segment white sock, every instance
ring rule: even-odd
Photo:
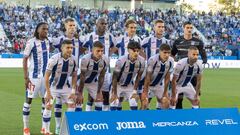
[[[94,103],[89,104],[91,103],[87,103],[86,105],[86,109],[84,110],[88,111],[92,111],[92,104]]]
[[[109,105],[103,105],[102,108],[103,111],[109,111],[110,107],[109,109]]]
[[[199,109],[199,106],[192,105],[192,109]]]
[[[45,109],[43,115],[44,124],[45,132],[50,132],[50,124],[51,114],[51,110],[49,110]]]
[[[23,120],[24,128],[28,128],[29,126],[29,118],[31,105],[27,103],[24,103],[23,108]]]
[[[42,108],[41,112],[42,116],[42,128],[44,128],[44,125],[43,127],[44,123],[43,118],[43,113],[45,109],[45,104],[42,103]]]
[[[67,111],[70,112],[75,112],[75,108],[67,108]]]

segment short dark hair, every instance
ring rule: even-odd
[[[158,19],[154,21],[154,25],[156,25],[158,23],[164,23],[164,21],[160,19]]]
[[[128,44],[127,48],[130,49],[141,49],[140,43],[135,41],[130,41]]]
[[[104,48],[104,46],[100,41],[96,41],[93,43],[93,47]]]
[[[128,19],[125,23],[125,25],[126,29],[129,25],[130,24],[135,23],[133,24],[137,24],[137,22],[136,21],[132,19]]]
[[[68,44],[72,44],[72,40],[66,39],[62,41],[61,46],[67,45]]]
[[[34,38],[35,36],[38,40],[39,39],[39,35],[38,30],[40,26],[44,25],[48,25],[49,24],[45,22],[41,22],[37,24],[34,34]]]
[[[185,21],[187,22],[184,22],[183,27],[185,27],[187,25],[191,25],[193,24],[189,21]]]
[[[161,43],[160,50],[161,51],[166,50],[167,51],[171,50],[171,49],[170,45],[163,43],[162,45]]]
[[[74,22],[76,21],[72,18],[67,18],[64,20],[64,24],[68,23],[69,22]]]
[[[191,46],[187,49],[190,50],[200,50],[195,46]]]

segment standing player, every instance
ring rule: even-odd
[[[105,74],[109,65],[109,59],[103,55],[104,51],[104,45],[99,41],[95,41],[93,44],[92,53],[90,53],[86,55],[82,58],[81,62],[80,71],[81,69],[80,78],[80,82],[78,90],[79,94],[78,92],[77,104],[82,104],[83,102],[83,91],[84,87],[87,89],[89,94],[94,101],[95,103],[95,110],[97,111],[101,111],[102,109],[102,100],[103,100],[101,88],[102,88],[104,81]],[[90,110],[85,110],[88,111]]]
[[[188,99],[191,103],[192,104],[192,108],[195,109],[199,108],[199,105],[200,101],[199,96],[201,84],[202,73],[203,69],[202,64],[198,59],[199,52],[197,47],[195,46],[191,46],[188,50],[188,57],[183,59],[179,60],[174,70],[172,82],[172,88],[171,103],[172,109],[175,109],[178,95],[181,93],[183,93]],[[196,86],[193,86],[191,82],[190,84],[191,79],[195,76],[196,76]]]
[[[60,99],[62,103],[66,103],[67,107],[68,107],[68,111],[74,111],[75,109],[75,101],[74,103],[75,97],[76,86],[77,76],[77,68],[76,61],[73,55],[72,54],[73,48],[72,41],[70,40],[65,40],[62,42],[61,49],[62,53],[58,53],[51,57],[51,58],[48,63],[47,70],[45,76],[46,93],[45,96],[46,103],[46,107],[43,114],[44,126],[46,130],[44,135],[48,135],[51,133],[49,132],[51,113],[51,109],[55,99],[58,98]],[[70,85],[68,78],[71,76],[72,78],[72,85]]]
[[[48,24],[44,22],[40,22],[37,26],[34,33],[34,37],[29,40],[26,45],[24,52],[23,64],[24,74],[26,93],[26,100],[23,106],[23,119],[24,129],[23,134],[26,135],[30,135],[29,122],[30,109],[31,107],[32,99],[37,97],[39,95],[42,99],[42,114],[45,106],[44,101],[45,88],[44,81],[44,75],[46,70],[47,64],[49,57],[49,42],[47,38],[48,30]],[[42,131],[43,133],[44,129],[42,126],[41,133]],[[28,68],[28,59],[30,63]]]
[[[117,39],[117,43],[116,47],[118,48],[118,52],[119,56],[124,56],[124,55],[128,54],[127,46],[129,42],[134,41],[140,43],[141,43],[141,39],[136,34],[137,22],[135,20],[129,19],[125,22],[125,27],[126,33],[118,38]],[[119,103],[117,107],[117,110],[122,110],[122,103],[124,99],[122,98],[124,97],[119,97]],[[144,56],[144,53],[143,55],[141,50],[140,52],[140,55]]]
[[[116,63],[115,68],[113,74],[112,86],[111,99],[111,110],[117,110],[117,107],[119,103],[119,99],[118,99],[120,96],[125,98],[128,99],[131,110],[136,110],[138,109],[137,102],[138,97],[137,90],[138,85],[145,67],[145,61],[143,57],[139,56],[139,53],[141,49],[140,43],[133,41],[128,43],[128,54],[123,55],[125,56],[120,57]],[[135,81],[133,85],[133,82],[133,81],[135,77]]]
[[[147,60],[152,56],[158,53],[159,53],[159,49],[161,45],[162,44],[166,44],[170,45],[170,40],[166,39],[164,36],[165,29],[165,25],[163,20],[155,20],[154,25],[154,35],[152,35],[143,39],[142,44],[142,48],[144,49],[146,60]],[[140,82],[139,91],[140,96],[141,94],[143,89],[144,79],[145,74]],[[149,97],[149,102],[150,104],[150,100],[151,102],[152,97]],[[150,95],[152,95],[151,93]]]
[[[158,105],[157,108],[167,109],[169,106],[168,90],[168,86],[170,81],[170,75],[173,70],[174,61],[173,58],[169,57],[171,52],[171,49],[169,45],[167,44],[162,44],[160,47],[160,53],[153,56],[148,60],[147,68],[147,72],[145,78],[144,89],[143,91],[141,101],[142,99],[142,109],[146,109],[148,105],[148,97],[149,89],[157,98]],[[164,80],[164,84],[162,84],[163,78]]]
[[[116,47],[115,49],[116,44],[116,41],[113,35],[107,32],[107,22],[105,18],[99,18],[96,22],[96,31],[91,33],[87,36],[85,41],[84,43],[84,47],[89,49],[87,50],[91,51],[92,50],[93,44],[96,41],[100,41],[104,46],[104,54],[110,61],[110,55],[111,57],[112,53],[116,52]],[[105,74],[105,76],[104,83],[102,88],[103,102],[103,111],[108,111],[109,109],[109,93],[111,81],[111,76],[110,69],[108,66],[108,73]],[[86,111],[90,111],[92,110],[93,100],[89,95],[89,100],[86,106]]]
[[[196,46],[198,49],[200,54],[203,61],[203,64],[207,63],[207,58],[206,53],[205,51],[203,42],[199,39],[196,38],[192,36],[193,24],[192,26],[191,22],[185,22],[183,26],[184,28],[184,36],[179,37],[173,44],[173,47],[171,53],[173,57],[177,60],[187,57],[187,52],[189,47],[192,46]],[[177,109],[181,109],[183,108],[182,106],[183,96],[181,93],[178,97],[178,101],[176,107]],[[191,82],[195,88],[197,82],[195,77],[193,77],[191,81]]]
[[[61,51],[61,46],[63,41],[67,39],[67,40],[71,40],[72,42],[73,47],[72,54],[74,57],[75,58],[77,67],[79,66],[79,61],[80,55],[84,54],[83,53],[82,42],[79,37],[75,37],[77,31],[76,28],[77,28],[75,20],[72,18],[66,18],[63,23],[64,24],[64,28],[63,29],[64,35],[61,36],[55,39],[53,39],[53,45],[60,53]],[[62,104],[60,98],[57,97],[55,107],[54,105],[55,118],[56,126],[55,133],[59,133],[60,126],[61,124],[62,108]],[[76,111],[80,111],[82,110],[82,106],[78,105],[76,107]],[[71,83],[71,78],[72,77],[68,78]]]
[[[136,35],[137,22],[135,20],[129,19],[128,19],[125,24],[126,33],[118,38],[117,41],[117,43],[116,47],[118,48],[118,52],[119,56],[123,56],[128,53],[127,47],[128,43],[132,41],[137,41],[135,42],[141,43],[141,39]]]

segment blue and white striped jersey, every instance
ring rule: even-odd
[[[141,45],[141,41],[140,37],[139,37],[136,35],[135,35],[131,38],[126,34],[124,35],[123,35],[118,38],[117,39],[117,43],[116,47],[118,48],[118,52],[119,56],[123,56],[127,54],[128,54],[127,47],[128,43],[131,41],[135,41],[140,43]]]
[[[68,59],[64,59],[62,56],[62,53],[57,53],[50,58],[47,66],[47,70],[51,71],[52,73],[51,72],[50,84],[52,88],[59,89],[70,88],[71,86],[68,81],[68,78],[75,72],[77,72],[77,67],[75,59],[73,55],[69,58]]]
[[[178,77],[177,81],[177,85],[181,85],[183,87],[187,85],[195,75],[202,74],[203,70],[202,64],[199,60],[191,66],[188,61],[188,58],[184,58],[180,60],[179,60],[175,68],[174,69],[174,75],[177,75]]]
[[[151,79],[150,86],[155,86],[159,84],[160,85],[162,81],[165,77],[165,75],[169,72],[173,72],[174,60],[172,57],[169,57],[169,59],[163,63],[161,62],[159,54],[155,54],[154,56],[150,57],[150,59],[148,61],[147,68],[147,72],[151,72],[152,74]]]
[[[61,45],[62,41],[66,39],[71,40],[72,40],[73,47],[73,51],[72,54],[74,57],[77,63],[76,63],[78,67],[78,65],[80,56],[82,55],[80,50],[83,44],[83,38],[75,38],[71,39],[67,38],[64,34],[63,36],[61,36],[57,38],[52,38],[52,44],[57,50],[58,48],[58,52],[61,52]]]
[[[93,54],[92,53],[88,54],[82,57],[81,62],[80,71],[85,73],[85,78],[86,76],[85,83],[89,83],[96,82],[99,75],[102,71],[107,69],[109,66],[109,59],[105,56],[103,55],[102,59],[101,59],[97,61],[96,62],[93,58]],[[81,79],[80,81],[82,81]]]
[[[116,41],[115,37],[111,34],[107,32],[104,36],[100,36],[95,33],[97,32],[93,32],[87,35],[83,44],[83,47],[87,48],[90,53],[93,46],[93,43],[96,41],[100,41],[104,46],[104,53],[106,57],[111,57],[109,56],[110,52],[110,48],[115,47],[116,45]]]
[[[29,57],[30,64],[28,70],[29,79],[30,78],[39,78],[44,76],[46,69],[49,57],[49,42],[47,39],[43,41],[38,39],[34,37],[27,41],[26,46],[24,52],[24,57]]]
[[[118,84],[122,86],[128,86],[136,77],[139,72],[143,72],[145,68],[145,61],[143,57],[139,56],[138,57],[134,62],[131,62],[128,55],[124,55],[117,60],[114,71],[117,72],[119,72],[119,76],[117,80],[118,80]]]
[[[170,40],[169,40],[164,37],[160,39],[159,39],[156,37],[152,35],[152,36],[144,38],[141,44],[142,44],[142,48],[143,48],[146,54],[146,58],[148,59],[152,56],[158,53],[159,53],[159,48],[161,45],[161,44],[165,43],[169,45],[170,45]]]

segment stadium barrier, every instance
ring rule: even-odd
[[[203,65],[205,68],[211,68],[215,69],[224,68],[240,68],[240,60],[208,60],[208,63]],[[21,68],[22,66],[22,59],[20,58],[0,58],[0,68]],[[111,59],[110,63],[110,67],[114,67],[117,59]]]
[[[60,134],[65,135],[77,135],[81,134],[96,135],[108,135],[112,134],[135,135],[140,135],[157,134],[155,133],[162,134],[175,135],[180,133],[186,135],[239,135],[240,127],[240,116],[237,108],[227,108],[225,109],[196,109],[174,110],[157,110],[135,111],[126,111],[92,112],[66,112],[63,121],[61,128]]]

